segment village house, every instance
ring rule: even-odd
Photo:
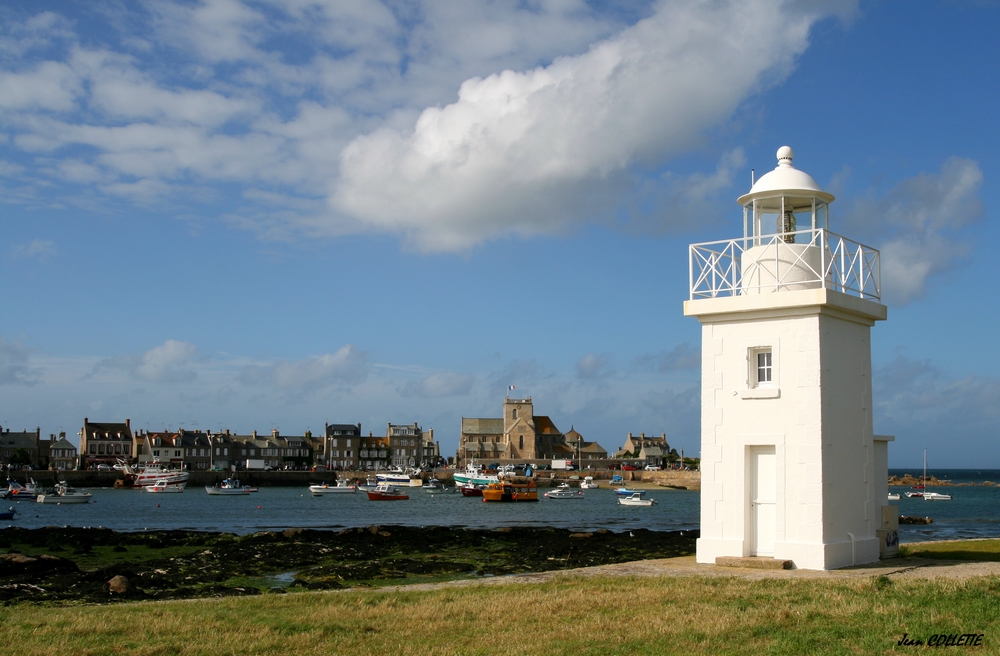
[[[359,455],[359,463],[357,468],[369,471],[384,469],[388,468],[391,457],[390,442],[390,437],[374,436],[369,431],[369,436],[360,438]]]
[[[83,426],[80,432],[80,461],[79,465],[81,469],[93,469],[103,465],[112,466],[120,459],[131,459],[134,453],[133,436],[130,426],[130,419],[125,419],[124,423],[92,423],[85,417]]]
[[[30,466],[34,468],[41,468],[39,443],[40,439],[40,427],[33,432],[24,431],[18,432],[12,432],[9,428],[4,429],[0,426],[0,464],[6,467],[13,466],[17,467],[24,466]]]
[[[72,443],[67,440],[65,432],[61,432],[57,441],[53,442],[49,449],[49,467],[54,470],[74,470],[77,466],[78,450]],[[55,436],[51,435],[50,441],[55,440]]]
[[[326,465],[329,469],[337,468],[348,470],[356,470],[361,459],[361,424],[333,424],[325,423],[324,437],[316,458],[316,463]]]

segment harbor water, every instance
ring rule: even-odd
[[[0,510],[13,505],[21,514],[14,520],[0,522],[0,527],[39,528],[49,526],[102,527],[121,531],[184,530],[243,533],[290,528],[336,529],[372,525],[436,525],[477,528],[509,526],[546,526],[578,530],[610,529],[617,532],[642,528],[658,531],[699,529],[699,492],[661,488],[647,490],[646,496],[658,502],[650,507],[620,506],[612,489],[587,490],[582,499],[541,499],[536,503],[483,503],[481,499],[455,493],[430,495],[417,488],[409,488],[409,501],[373,502],[362,492],[313,497],[305,487],[261,487],[259,492],[237,496],[209,496],[202,487],[193,486],[181,494],[151,494],[132,489],[90,488],[92,503],[77,505],[53,505],[24,500],[0,501]],[[888,503],[898,506],[900,515],[932,518],[930,525],[900,525],[900,542],[988,537],[1000,537],[1000,488],[981,485],[987,481],[1000,482],[1000,470],[934,470],[933,475],[954,485],[927,488],[953,495],[952,501],[930,501],[902,496],[910,488],[892,487],[889,491],[901,493],[902,499]],[[893,475],[913,474],[919,477],[920,471],[891,469]]]

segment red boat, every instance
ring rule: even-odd
[[[481,486],[471,485],[467,486],[463,485],[458,486],[461,491],[462,495],[466,497],[483,497],[483,491]]]
[[[405,500],[409,499],[408,494],[401,492],[396,486],[389,484],[380,484],[373,489],[367,491],[368,498],[371,500]]]

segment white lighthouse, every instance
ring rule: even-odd
[[[738,202],[744,208],[743,237],[690,246],[690,298],[684,305],[685,315],[696,317],[702,325],[701,534],[697,544],[697,562],[714,564],[719,557],[771,557],[807,569],[831,569],[879,560],[879,538],[887,489],[887,437],[873,436],[870,330],[876,321],[887,319],[886,307],[880,303],[879,252],[829,231],[829,205],[835,197],[821,190],[812,177],[792,166],[793,149],[781,147],[776,169],[762,176]]]

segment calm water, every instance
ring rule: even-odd
[[[458,494],[430,495],[411,487],[410,500],[397,502],[370,502],[364,493],[312,497],[305,488],[261,488],[260,492],[245,496],[208,496],[201,487],[193,487],[181,494],[153,495],[134,490],[91,488],[95,500],[91,504],[58,506],[31,502],[0,501],[2,509],[13,504],[22,514],[16,519],[0,525],[30,528],[49,526],[98,526],[125,531],[176,529],[242,533],[298,527],[323,529],[373,525],[442,525],[484,528],[519,525],[591,530],[605,528],[616,531],[644,528],[661,531],[698,529],[699,525],[699,492],[661,489],[646,491],[658,504],[647,508],[619,506],[611,489],[588,490],[582,500],[541,500],[537,503],[490,504]],[[933,524],[900,526],[901,542],[1000,536],[1000,488],[972,485],[928,489],[952,493],[954,500],[941,502],[904,498],[891,504],[899,506],[901,515],[930,516]],[[934,476],[957,483],[981,483],[988,480],[1000,483],[1000,470],[933,470]],[[919,476],[919,471],[892,469],[891,474],[913,473]],[[901,494],[907,488],[891,488]]]
[[[482,499],[458,494],[430,495],[417,488],[409,488],[410,500],[391,502],[372,502],[363,492],[313,497],[306,488],[261,488],[259,492],[244,496],[210,496],[200,487],[190,487],[182,494],[150,494],[130,489],[90,488],[94,500],[88,504],[59,506],[25,501],[14,504],[22,514],[14,520],[0,525],[33,528],[48,526],[99,526],[124,531],[178,529],[242,533],[298,527],[323,529],[373,525],[442,525],[484,528],[503,526],[546,526],[585,530],[605,528],[618,531],[640,528],[662,531],[698,529],[699,520],[699,492],[679,490],[648,490],[647,495],[658,502],[649,508],[620,506],[610,489],[588,490],[581,500],[553,500],[542,498],[536,503],[482,503]]]

